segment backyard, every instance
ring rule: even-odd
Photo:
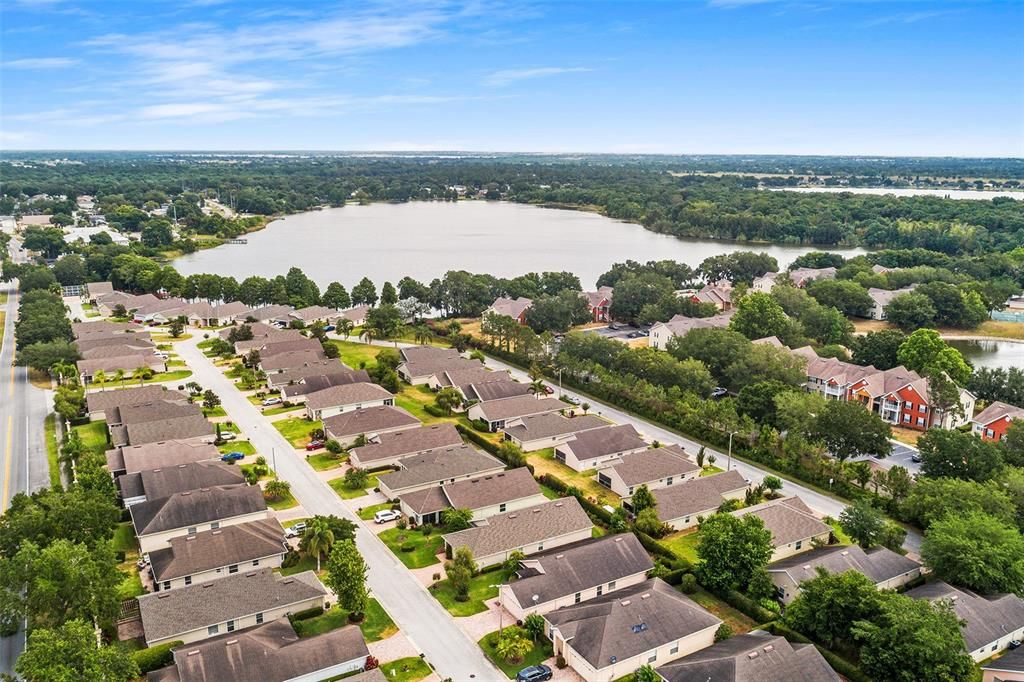
[[[345,455],[331,453],[329,452],[320,452],[320,453],[306,456],[305,461],[315,470],[320,471],[327,470],[339,467],[347,459]]]
[[[71,427],[76,432],[81,440],[83,445],[88,451],[99,454],[102,454],[110,447],[107,436],[107,424],[105,420],[99,420]]]
[[[539,478],[542,474],[548,474],[562,481],[567,485],[576,487],[583,491],[588,498],[594,498],[598,504],[610,504],[618,507],[619,501],[618,496],[608,489],[600,485],[595,478],[595,470],[577,472],[554,458],[554,448],[546,448],[538,451],[527,453],[528,462],[535,467],[535,476]]]
[[[376,358],[381,349],[379,346],[374,346],[356,342],[337,340],[331,340],[328,342],[338,348],[340,355],[340,360],[345,364],[351,368],[356,369],[364,368],[368,370],[376,366]]]
[[[698,558],[696,550],[700,540],[699,532],[696,528],[693,528],[673,533],[661,539],[660,543],[666,546],[677,555],[694,564],[698,562]]]
[[[729,625],[735,635],[744,634],[757,627],[757,622],[703,589],[698,589],[695,593],[688,596],[699,605],[719,618]]]

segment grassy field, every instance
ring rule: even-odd
[[[469,600],[463,602],[457,601],[455,595],[447,580],[441,581],[430,587],[430,591],[434,596],[452,616],[459,617],[471,616],[488,610],[485,601],[497,598],[498,594],[497,585],[507,580],[507,575],[502,571],[489,571],[474,576],[470,582]]]
[[[369,599],[363,621],[358,624],[366,641],[371,642],[382,640],[396,633],[398,629],[390,617],[375,599]],[[337,629],[348,624],[349,612],[335,606],[320,616],[306,620],[295,622],[296,633],[301,637],[311,637]]]
[[[671,534],[661,539],[660,543],[668,547],[674,552],[692,563],[696,563],[698,559],[696,548],[699,543],[700,538],[699,533],[696,528],[693,528]]]
[[[298,505],[297,501],[290,491],[286,495],[277,500],[267,502],[268,507],[278,511],[288,509]]]
[[[549,474],[569,485],[579,487],[588,497],[592,497],[600,504],[610,504],[617,507],[619,503],[619,497],[598,483],[595,477],[596,470],[577,472],[554,458],[554,448],[546,448],[535,452],[527,453],[528,462],[535,467],[535,474],[538,478],[543,474]]]
[[[221,453],[225,454],[231,452],[240,452],[245,456],[256,454],[256,449],[249,441],[243,440],[235,440],[218,446]]]
[[[50,484],[51,488],[57,489],[62,487],[59,458],[59,448],[56,436],[56,415],[52,413],[45,417],[44,426]]]
[[[226,411],[223,406],[219,405],[212,409],[202,408],[204,416],[208,418],[219,417],[226,417],[227,415]]]
[[[115,532],[111,542],[112,548],[115,552],[120,551],[128,552],[137,551],[137,542],[135,537],[134,528],[130,521],[120,523],[115,529]]]
[[[307,455],[306,462],[315,470],[320,471],[327,470],[339,467],[346,459],[345,455],[338,455],[328,452],[321,452],[314,455]]]
[[[278,406],[263,410],[262,414],[269,417],[274,415],[303,410],[306,409],[304,405],[298,404],[300,405]],[[257,399],[257,405],[261,399]]]
[[[418,682],[428,677],[433,672],[427,663],[419,657],[407,657],[379,665],[380,669],[387,680],[394,682]]]
[[[309,433],[314,429],[319,428],[317,422],[312,422],[302,418],[291,418],[273,422],[273,426],[296,448],[304,448],[311,440]]]
[[[376,475],[370,475],[367,482],[366,488],[354,489],[350,488],[345,485],[344,477],[332,479],[328,483],[333,490],[343,499],[353,499],[367,495],[367,491],[376,488],[378,484],[378,480]]]
[[[853,542],[849,535],[844,531],[839,523],[836,519],[828,518],[825,520],[831,528],[839,544],[848,545],[853,544]]]
[[[107,437],[107,425],[105,419],[71,427],[77,432],[85,448],[94,453],[102,454],[110,447]]]
[[[957,337],[965,337],[972,336],[994,338],[1003,338],[1017,340],[1024,340],[1024,324],[1003,321],[987,320],[974,329],[938,328],[937,330],[942,336]],[[894,329],[896,327],[884,321],[852,319],[856,333],[865,333],[885,329]]]
[[[340,360],[346,365],[354,369],[358,369],[362,366],[366,369],[370,369],[376,366],[376,358],[382,347],[369,345],[357,342],[337,340],[331,340],[328,342],[338,348],[340,355]]]
[[[725,470],[716,466],[709,465],[705,465],[702,469],[699,475],[701,477],[713,475],[721,473]]]
[[[514,663],[508,663],[496,654],[493,644],[497,638],[497,631],[483,637],[478,643],[481,649],[490,661],[503,672],[508,679],[515,679],[517,673],[524,668],[542,663],[553,655],[553,649],[551,643],[546,639],[536,644],[531,652],[526,655],[522,660]]]
[[[391,509],[394,505],[388,502],[378,504],[362,508],[358,513],[360,519],[368,521],[373,519],[377,511]]]
[[[393,528],[383,532],[378,536],[401,561],[407,568],[416,569],[440,563],[437,555],[441,552],[444,544],[440,533],[435,530],[431,535],[425,536],[418,531]],[[403,543],[411,543],[414,547],[413,551],[407,552],[400,551]]]

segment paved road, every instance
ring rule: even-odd
[[[456,682],[474,680],[495,680],[504,678],[484,656],[476,644],[453,622],[452,618],[376,536],[364,527],[356,516],[344,506],[333,490],[324,482],[260,412],[197,347],[201,334],[176,344],[176,350],[194,373],[192,379],[221,396],[224,408],[261,454],[271,460],[275,455],[278,474],[290,483],[293,494],[310,514],[333,515],[353,520],[358,526],[356,542],[369,567],[368,583],[372,592],[410,640],[436,669],[442,678],[450,678]]]
[[[18,301],[15,283],[0,283],[0,292],[9,294],[4,310],[6,314],[3,332],[3,346],[0,352],[0,513],[7,509],[11,498],[19,492],[36,490],[47,485],[49,481],[44,435],[44,421],[50,402],[47,392],[30,385],[25,367],[14,367],[14,324]],[[24,645],[24,634],[20,632],[12,637],[0,638],[0,673],[10,672]]]

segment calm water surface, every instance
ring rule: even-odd
[[[957,349],[976,367],[1024,367],[1024,343],[998,340],[948,340],[949,344]]]
[[[953,199],[988,200],[999,197],[1007,197],[1019,200],[1024,200],[1024,191],[994,191],[924,188],[854,188],[832,187],[796,187],[792,188],[770,188],[770,191],[786,191],[806,193],[846,193],[859,194],[890,195],[902,197],[915,196],[935,196]]]
[[[468,201],[455,203],[423,203],[353,205],[298,214],[272,222],[265,230],[249,235],[247,245],[227,245],[177,258],[174,265],[182,274],[215,273],[242,279],[253,274],[268,277],[285,274],[290,267],[298,266],[322,287],[335,280],[349,287],[366,275],[379,286],[385,281],[397,282],[405,274],[426,283],[452,269],[510,277],[532,272],[571,270],[587,288],[615,262],[670,259],[696,266],[708,256],[740,250],[764,251],[775,257],[782,269],[799,255],[816,249],[809,247],[741,243],[701,239],[683,239],[657,234],[635,225],[584,212],[549,209],[503,202]],[[848,257],[865,252],[859,248],[831,248]]]

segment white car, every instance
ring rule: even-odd
[[[261,401],[262,406],[271,406],[281,404],[282,402],[281,398],[277,397],[272,397],[270,398],[266,398]]]
[[[306,522],[299,522],[290,527],[286,530],[285,535],[288,538],[292,538],[297,537],[303,534],[306,529]]]
[[[390,510],[381,510],[376,512],[374,516],[375,523],[382,524],[399,519],[402,515],[400,511],[388,509]]]

